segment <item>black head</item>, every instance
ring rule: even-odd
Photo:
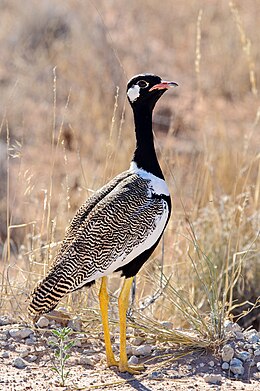
[[[171,87],[175,87],[179,85],[174,82],[164,81],[160,77],[153,74],[141,74],[135,76],[131,78],[127,85],[127,95],[130,105],[134,108],[146,106],[152,109],[157,101],[163,94],[166,91]]]

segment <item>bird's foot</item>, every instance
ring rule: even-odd
[[[145,369],[146,368],[142,365],[130,365],[127,363],[120,363],[119,361],[119,371],[122,372],[127,372],[131,374],[141,374],[139,373]]]
[[[109,357],[108,359],[107,357],[107,366],[110,367],[114,366],[119,367],[119,360],[117,360],[113,357]]]

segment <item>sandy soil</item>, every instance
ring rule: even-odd
[[[150,355],[139,359],[139,363],[145,363],[146,369],[142,374],[134,376],[127,373],[119,373],[116,368],[106,368],[104,349],[101,335],[99,340],[82,340],[81,346],[72,348],[71,356],[67,362],[66,367],[70,372],[65,387],[59,387],[59,377],[51,371],[54,354],[52,349],[48,344],[49,332],[42,334],[36,333],[35,343],[29,343],[27,339],[7,338],[1,337],[0,366],[0,389],[6,391],[35,390],[39,391],[56,390],[99,390],[103,389],[112,390],[132,390],[149,391],[196,390],[257,390],[259,386],[260,373],[255,365],[251,366],[245,363],[245,372],[242,378],[236,379],[227,371],[222,371],[220,355],[213,355],[208,352],[194,351],[181,357],[184,351],[180,349],[174,349],[167,345],[154,344]],[[204,378],[206,374],[220,374],[221,378],[219,384],[210,384]],[[13,362],[16,357],[22,357],[27,367],[20,369],[15,367]],[[8,330],[18,325],[0,326],[1,335],[8,335]]]

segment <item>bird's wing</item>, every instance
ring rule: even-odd
[[[46,312],[55,307],[59,300],[67,293],[80,288],[86,284],[104,275],[109,274],[130,262],[137,256],[151,247],[158,240],[164,229],[168,219],[169,212],[167,203],[163,198],[153,196],[148,180],[142,178],[135,174],[127,176],[93,207],[86,216],[81,212],[81,222],[74,231],[74,237],[63,252],[59,252],[49,273],[34,291],[30,308],[31,312]]]
[[[81,225],[83,224],[91,210],[108,194],[124,179],[131,175],[130,171],[125,171],[118,175],[105,185],[94,193],[91,197],[86,200],[78,210],[74,216],[66,230],[66,232],[59,251],[58,256],[62,255],[66,250],[75,238],[76,235]]]

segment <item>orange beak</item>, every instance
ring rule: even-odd
[[[155,90],[160,90],[165,89],[167,90],[172,87],[176,87],[179,85],[175,82],[169,81],[161,81],[161,83],[154,85],[151,89],[150,87],[149,92]]]

